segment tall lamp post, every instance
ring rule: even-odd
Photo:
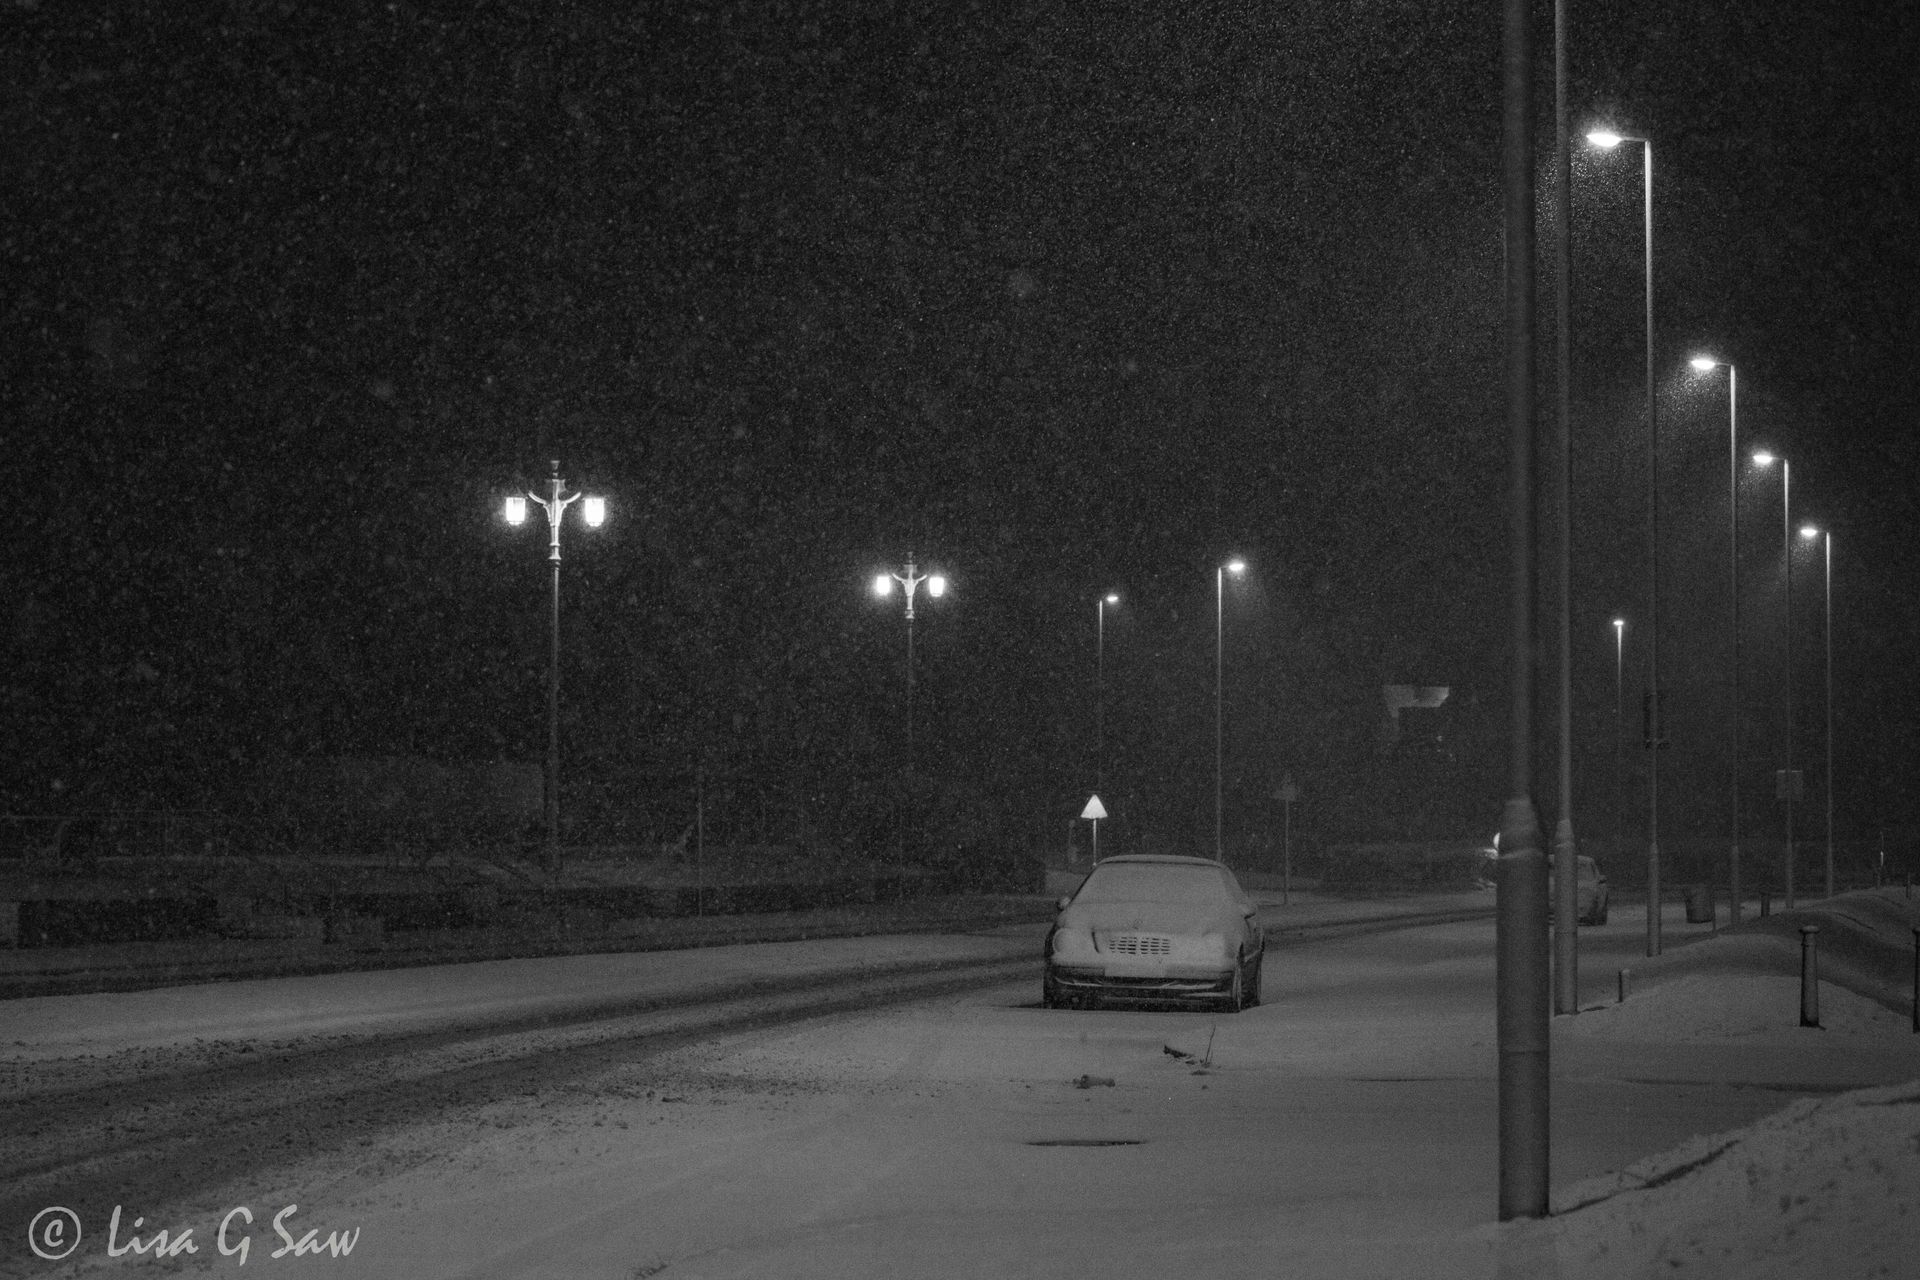
[[[1794,908],[1796,897],[1796,875],[1793,820],[1794,780],[1793,758],[1794,694],[1792,651],[1792,573],[1790,461],[1766,451],[1759,451],[1752,456],[1757,467],[1766,468],[1776,461],[1780,461],[1782,474],[1783,622],[1785,653],[1784,691],[1786,707],[1784,739],[1785,767],[1779,789],[1785,807],[1784,896],[1786,909]]]
[[[1229,573],[1237,576],[1243,573],[1246,566],[1242,559],[1236,557],[1216,567],[1216,776],[1215,799],[1215,846],[1216,860],[1224,861],[1223,820],[1223,771],[1224,749],[1223,720],[1224,616],[1224,576]]]
[[[1614,850],[1624,848],[1624,829],[1623,825],[1625,785],[1624,738],[1624,633],[1627,624],[1624,617],[1615,617],[1612,621],[1616,639],[1616,720],[1614,740],[1615,770],[1614,804],[1615,818]]]
[[[1689,362],[1695,370],[1704,373],[1723,367],[1728,372],[1729,402],[1729,557],[1731,662],[1730,745],[1731,840],[1729,854],[1730,921],[1734,927],[1742,923],[1742,899],[1739,783],[1741,764],[1740,709],[1740,650],[1738,548],[1738,458],[1737,369],[1732,363],[1717,361],[1707,356],[1696,357]]]
[[[1102,789],[1104,772],[1104,687],[1103,666],[1104,644],[1104,613],[1107,606],[1120,603],[1120,595],[1110,592],[1099,597],[1096,603],[1097,624],[1096,629],[1096,682],[1095,699],[1096,721],[1095,750],[1095,796]]]
[[[1824,654],[1825,678],[1825,791],[1826,810],[1825,897],[1832,898],[1835,894],[1835,872],[1833,826],[1833,733],[1832,710],[1833,694],[1832,671],[1832,532],[1809,525],[1801,529],[1802,538],[1818,541],[1822,542],[1823,558]]]
[[[1645,412],[1647,427],[1648,589],[1648,676],[1645,739],[1649,755],[1648,830],[1648,899],[1645,952],[1650,958],[1661,953],[1660,857],[1659,852],[1659,753],[1666,745],[1662,718],[1659,652],[1660,624],[1659,596],[1658,477],[1658,430],[1655,389],[1654,262],[1653,207],[1653,149],[1649,138],[1624,136],[1604,129],[1587,134],[1590,143],[1609,150],[1625,142],[1639,142],[1643,148],[1644,301],[1645,305]]]
[[[905,717],[907,744],[907,766],[910,775],[915,764],[914,696],[915,686],[914,641],[915,601],[918,588],[925,582],[930,597],[936,599],[945,594],[948,580],[941,574],[918,574],[914,555],[910,552],[902,573],[885,571],[873,578],[874,595],[884,598],[890,595],[897,582],[904,596],[907,646],[906,651],[906,698]]]
[[[544,803],[547,834],[544,862],[547,871],[559,870],[559,760],[558,715],[560,650],[560,593],[561,529],[566,508],[583,499],[581,492],[566,493],[559,460],[552,460],[546,497],[529,490],[525,496],[513,495],[506,498],[502,514],[508,525],[519,526],[527,520],[529,500],[546,512],[549,526],[549,560],[551,568],[551,629],[548,700],[548,754]],[[605,520],[605,501],[599,496],[584,496],[581,515],[588,527],[598,527]]]

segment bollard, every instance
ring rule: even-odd
[[[1623,968],[1618,971],[1618,986],[1617,1003],[1624,1003],[1628,996],[1630,988],[1630,969]],[[1920,1029],[1920,1012],[1916,1012],[1916,1029]],[[1916,972],[1920,974],[1920,959],[1916,959]],[[1916,939],[1920,940],[1920,930],[1916,930]],[[1916,1002],[1916,1009],[1920,1011],[1920,1002]],[[1916,941],[1917,948],[1920,948],[1920,941]],[[1917,950],[1916,956],[1920,956],[1920,950]]]
[[[1819,1029],[1820,1025],[1819,1014],[1816,938],[1819,926],[1803,925],[1800,929],[1802,943],[1801,954],[1801,997],[1800,1026]]]

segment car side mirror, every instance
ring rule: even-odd
[[[1057,900],[1055,904],[1057,911],[1062,911],[1066,909],[1070,902],[1070,895],[1062,895]]]
[[[1249,901],[1242,906],[1242,915],[1248,918],[1252,918],[1257,914],[1258,908],[1257,904]]]

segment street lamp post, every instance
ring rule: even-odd
[[[919,586],[924,582],[931,598],[940,598],[947,589],[947,579],[941,574],[918,574],[914,555],[910,552],[902,573],[883,571],[873,579],[873,593],[882,598],[890,595],[896,582],[900,585],[905,599],[906,643],[906,697],[905,716],[907,747],[907,768],[910,775],[915,765],[914,693],[915,689],[914,638],[915,599]]]
[[[558,719],[560,647],[560,592],[561,530],[565,510],[584,495],[578,492],[567,494],[560,473],[560,461],[552,460],[547,497],[531,492],[507,497],[502,514],[507,523],[516,527],[526,521],[529,500],[543,508],[549,523],[549,560],[551,568],[551,613],[548,703],[548,754],[544,803],[547,837],[544,860],[547,871],[559,870],[559,764]],[[598,527],[605,519],[605,500],[597,496],[585,496],[582,508],[583,519],[589,527]]]
[[[1738,545],[1738,467],[1737,368],[1732,364],[1701,355],[1690,362],[1694,370],[1704,373],[1723,366],[1728,372],[1729,402],[1729,557],[1731,662],[1730,745],[1731,840],[1729,854],[1730,922],[1736,927],[1742,923],[1742,901],[1739,782],[1741,766],[1740,708],[1740,651]]]
[[[938,574],[920,574],[914,560],[914,553],[906,552],[906,571],[896,575],[892,570],[874,575],[874,594],[883,597],[893,594],[893,583],[900,583],[900,593],[906,597],[906,772],[914,772],[914,595],[920,591],[920,583],[927,583],[927,594],[936,601],[947,594],[947,578]]]
[[[1801,529],[1802,538],[1821,541],[1823,553],[1824,660],[1825,674],[1825,793],[1826,809],[1825,896],[1831,899],[1835,894],[1835,872],[1833,826],[1833,732],[1832,709],[1833,697],[1832,668],[1832,533],[1809,525]]]
[[[1614,848],[1616,852],[1624,847],[1624,824],[1625,769],[1624,752],[1624,635],[1626,620],[1620,616],[1612,620],[1616,638],[1616,720],[1614,740],[1615,771],[1614,804],[1615,817]]]
[[[1753,455],[1754,463],[1764,469],[1777,460],[1781,463],[1782,485],[1783,606],[1785,723],[1784,738],[1785,767],[1779,789],[1785,807],[1784,890],[1785,908],[1794,908],[1796,897],[1796,877],[1793,812],[1794,792],[1793,744],[1794,712],[1795,708],[1792,651],[1792,569],[1790,460],[1762,450]]]
[[[1579,1012],[1577,883],[1574,872],[1577,862],[1573,821],[1572,566],[1572,456],[1570,444],[1572,408],[1572,176],[1568,97],[1570,78],[1568,0],[1553,0],[1554,83],[1554,132],[1553,165],[1555,409],[1546,457],[1548,472],[1546,490],[1552,511],[1551,562],[1555,668],[1556,764],[1556,822],[1549,865],[1560,868],[1554,887],[1552,971],[1555,1013],[1571,1015]]]
[[[1215,799],[1215,844],[1216,860],[1224,860],[1223,821],[1223,769],[1224,751],[1223,720],[1224,612],[1224,577],[1228,572],[1237,576],[1244,572],[1246,566],[1242,559],[1236,557],[1216,567],[1216,776]]]
[[[1119,603],[1121,597],[1116,593],[1110,592],[1099,597],[1096,603],[1097,624],[1096,631],[1096,682],[1095,699],[1096,721],[1095,754],[1095,796],[1102,789],[1104,780],[1104,687],[1103,666],[1104,644],[1104,614],[1106,606]]]
[[[1650,139],[1630,137],[1603,130],[1587,134],[1589,142],[1609,150],[1625,142],[1639,142],[1643,148],[1643,197],[1645,340],[1645,409],[1647,431],[1648,585],[1648,678],[1645,736],[1649,757],[1648,817],[1648,899],[1645,952],[1650,958],[1661,953],[1659,822],[1659,753],[1664,747],[1660,681],[1659,643],[1660,639],[1658,501],[1658,430],[1655,389],[1654,260],[1653,208],[1653,151]]]

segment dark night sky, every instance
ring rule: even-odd
[[[534,759],[543,745],[546,569],[534,532],[499,525],[497,500],[560,457],[570,480],[610,497],[609,527],[568,537],[566,735],[576,775],[614,786],[706,765],[795,797],[844,793],[880,773],[899,740],[901,620],[864,594],[870,574],[914,551],[956,584],[919,622],[923,764],[1024,838],[1056,838],[1087,789],[1096,594],[1121,589],[1105,647],[1111,772],[1139,824],[1185,839],[1211,800],[1213,565],[1238,549],[1254,569],[1228,602],[1231,784],[1247,816],[1281,770],[1308,778],[1307,815],[1331,832],[1389,781],[1372,739],[1381,682],[1453,685],[1442,799],[1400,820],[1449,838],[1498,815],[1505,691],[1497,4],[1423,0],[1151,6],[748,4],[16,4],[3,13],[8,485],[8,806],[190,800],[254,761],[290,753]],[[1653,136],[1674,769],[1700,793],[1724,785],[1726,403],[1684,368],[1702,347],[1738,363],[1746,431],[1794,456],[1796,508],[1833,522],[1840,834],[1912,822],[1914,601],[1916,29],[1908,7],[1624,1],[1573,8],[1575,120]],[[1581,153],[1576,171],[1576,672],[1583,806],[1611,804],[1612,614],[1644,611],[1639,157]],[[1780,717],[1778,486],[1763,479],[1741,497],[1749,775],[1761,791]],[[1795,564],[1798,754],[1823,750],[1817,564]],[[1674,804],[1682,835],[1718,831],[1681,786]]]

